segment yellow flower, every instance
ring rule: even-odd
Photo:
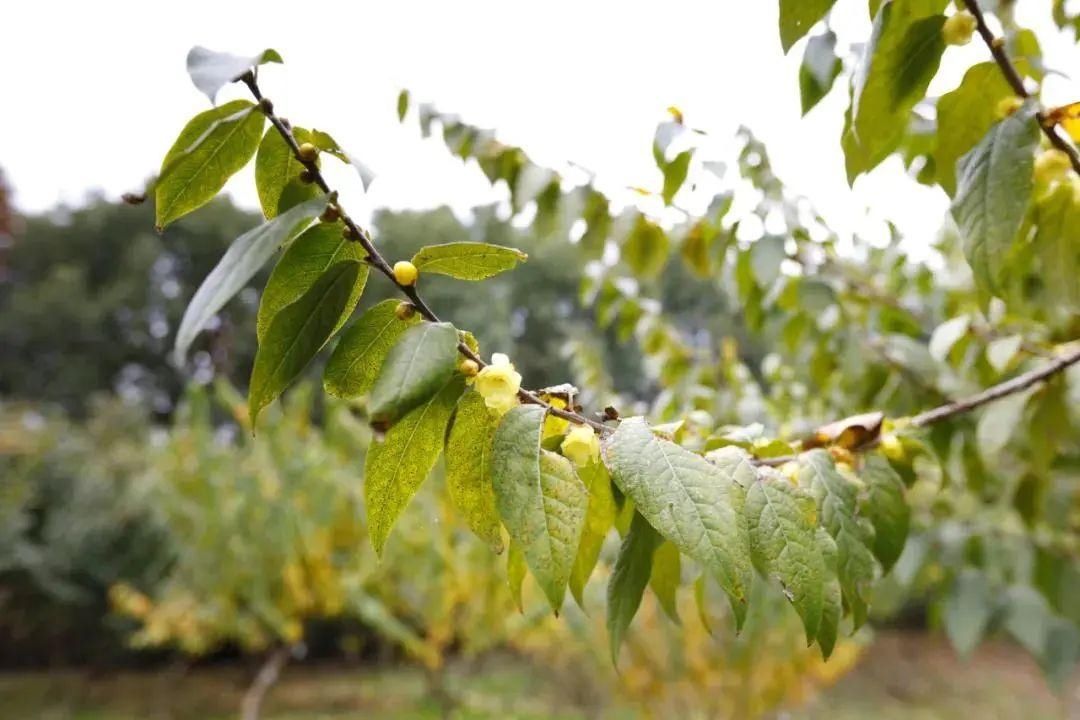
[[[561,444],[562,454],[573,462],[576,466],[582,467],[595,460],[599,457],[600,444],[596,435],[588,426],[580,425],[572,428]]]
[[[482,369],[476,376],[474,380],[474,388],[484,398],[486,406],[501,415],[518,404],[517,396],[521,383],[521,375],[516,371],[506,355],[496,352],[492,357],[491,364]]]
[[[569,421],[549,413],[545,419],[543,430],[543,439],[544,439],[564,434],[569,426]],[[559,397],[553,397],[546,398],[551,406],[560,409],[565,409],[567,405],[566,401]]]

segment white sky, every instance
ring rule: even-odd
[[[288,2],[223,0],[6,2],[0,32],[3,108],[0,112],[0,160],[23,211],[40,211],[61,202],[79,204],[93,188],[112,196],[141,187],[188,118],[209,105],[189,81],[183,63],[192,44],[244,54],[274,46],[287,63],[263,70],[261,84],[280,112],[298,124],[327,130],[379,175],[365,199],[353,174],[342,167],[334,180],[351,212],[361,216],[376,207],[428,207],[445,203],[461,209],[496,197],[479,172],[450,157],[438,140],[421,141],[415,123],[399,126],[394,110],[398,88],[409,87],[415,101],[428,101],[477,125],[493,128],[504,141],[522,145],[539,163],[557,166],[571,159],[595,170],[606,189],[659,183],[650,150],[653,128],[673,103],[683,110],[689,124],[722,141],[745,123],[767,142],[776,170],[792,189],[809,197],[838,232],[882,233],[881,217],[893,219],[916,243],[933,236],[947,208],[946,197],[903,176],[895,159],[848,189],[839,144],[845,91],[839,87],[805,119],[800,118],[797,73],[802,43],[784,59],[777,35],[777,0],[638,1],[550,0],[542,4],[501,1]],[[950,48],[932,93],[953,88],[969,65],[989,58],[975,41],[968,48]],[[864,40],[870,32],[865,0],[839,0],[832,21],[842,38]],[[1078,53],[1069,39],[1040,32],[1050,67],[1077,67]],[[238,202],[256,207],[250,166],[227,186]],[[1080,99],[1080,86],[1056,77],[1047,89],[1053,103]],[[1020,17],[1045,14],[1046,0],[1020,0]],[[219,101],[243,95],[236,86],[222,92]]]

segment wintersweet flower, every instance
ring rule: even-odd
[[[518,404],[517,394],[520,388],[522,378],[505,354],[495,353],[492,357],[491,363],[479,371],[474,380],[473,388],[484,398],[486,406],[501,415],[505,413]]]
[[[594,432],[588,427],[581,425],[572,428],[561,444],[562,454],[580,468],[599,458],[600,445],[599,440]]]
[[[557,436],[564,434],[569,426],[569,421],[550,413],[546,417],[544,423],[542,437],[544,439]],[[558,409],[565,409],[568,403],[560,397],[550,397],[546,399],[551,406]]]

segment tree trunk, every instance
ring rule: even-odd
[[[272,651],[266,658],[242,699],[240,720],[259,720],[262,702],[270,689],[278,679],[294,650],[293,646],[281,646]]]

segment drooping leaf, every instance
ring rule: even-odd
[[[680,623],[677,602],[677,592],[681,583],[681,555],[676,547],[669,541],[662,541],[653,554],[651,574],[649,580],[650,587],[657,598],[662,609],[673,622]]]
[[[826,661],[832,654],[839,632],[839,627],[843,614],[842,590],[838,576],[838,552],[836,543],[825,528],[819,526],[816,531],[817,544],[822,556],[827,573],[823,589],[823,604],[821,620],[817,634],[817,641],[823,657]]]
[[[751,557],[756,568],[765,576],[779,581],[786,595],[802,618],[808,644],[816,637],[821,620],[826,569],[817,541],[817,508],[813,498],[793,485],[777,472],[763,469],[747,492],[745,511],[748,519]]]
[[[375,174],[360,158],[341,147],[335,139],[328,133],[314,128],[309,134],[310,141],[321,151],[330,155],[353,168],[360,178],[365,193],[375,178]]]
[[[325,206],[324,198],[315,198],[245,233],[232,243],[222,258],[196,291],[183,316],[177,333],[174,354],[177,363],[182,365],[188,349],[196,336],[222,307],[249,281],[280,247],[303,231],[315,216],[322,212]]]
[[[945,45],[941,30],[946,18],[940,14],[947,0],[893,0],[882,5],[876,16],[871,37],[854,80],[852,102],[843,141],[849,183],[862,173],[874,168],[899,146],[907,129],[912,108],[925,96],[928,85],[937,71]]]
[[[447,437],[445,459],[447,487],[451,499],[471,529],[496,552],[501,552],[504,547],[491,477],[491,457],[493,437],[497,421],[479,393],[469,390],[463,395],[459,402]]]
[[[266,132],[258,148],[255,167],[255,181],[261,207],[266,218],[270,219],[296,205],[321,194],[321,189],[314,183],[306,183],[301,180],[300,175],[304,168],[282,136],[275,127],[270,127]],[[310,133],[302,128],[295,127],[291,130],[298,143],[310,142]]]
[[[588,492],[568,460],[540,447],[545,408],[534,405],[522,405],[512,409],[504,416],[495,433],[492,457],[492,477],[498,511],[514,543],[519,544],[528,565],[555,611],[561,607],[583,528],[589,499]]]
[[[805,115],[826,96],[843,69],[843,63],[836,53],[836,35],[830,30],[809,39],[799,71],[799,80],[802,114]]]
[[[399,122],[402,122],[407,114],[410,102],[410,92],[406,89],[402,89],[399,93],[397,100],[397,113]]]
[[[884,571],[888,572],[899,558],[906,542],[910,521],[910,510],[905,500],[903,481],[885,458],[877,453],[866,456],[860,476],[866,487],[866,494],[862,507],[863,514],[870,520],[875,530],[873,550]]]
[[[188,122],[164,158],[154,186],[155,198],[155,224],[159,230],[176,220],[204,205],[215,197],[231,176],[244,167],[255,153],[258,146],[265,118],[255,105],[245,100],[237,100],[197,115]]]
[[[409,326],[421,322],[418,315],[403,321],[396,317],[397,300],[391,299],[381,302],[369,309],[343,334],[328,362],[324,376],[324,389],[333,396],[344,398],[356,398],[368,392],[374,384],[388,354]]]
[[[372,442],[367,454],[364,479],[364,503],[367,510],[369,532],[372,544],[377,553],[381,554],[393,525],[411,500],[436,463],[443,447],[444,434],[452,412],[464,388],[464,379],[460,376],[454,376],[424,402],[411,410],[387,432],[383,440]]]
[[[717,576],[735,608],[744,607],[752,577],[746,517],[742,511],[745,494],[742,486],[737,483],[731,466],[720,467],[670,441],[656,437],[642,417],[623,419],[616,431],[604,439],[602,447],[605,461],[618,488],[633,501],[637,509],[661,535],[671,541],[684,554],[701,563]]]
[[[627,237],[621,251],[621,256],[636,276],[646,279],[656,277],[667,263],[669,240],[664,230],[644,216],[639,214],[631,231]]]
[[[635,512],[628,532],[624,537],[607,590],[607,614],[606,619],[612,663],[617,664],[619,652],[626,633],[639,607],[652,570],[653,554],[663,540],[640,513]]]
[[[1033,183],[1034,152],[1039,143],[1039,129],[1035,117],[1035,103],[1029,102],[1013,114],[993,125],[981,141],[960,159],[958,166],[958,187],[951,209],[963,239],[965,254],[979,284],[991,292],[998,285],[1011,247],[1019,231],[1029,204]]]
[[[610,477],[605,466],[599,462],[594,462],[578,469],[579,476],[585,484],[589,493],[589,501],[583,530],[569,581],[570,590],[579,606],[584,608],[584,589],[597,563],[605,539],[614,524],[616,512],[615,501],[612,494]]]
[[[781,44],[785,53],[816,24],[823,19],[837,0],[780,0],[779,21]]]
[[[277,313],[259,342],[249,387],[249,413],[253,427],[261,410],[280,395],[284,390],[304,369],[341,325],[342,321],[356,305],[363,287],[361,273],[366,270],[358,261],[345,261],[332,266],[309,287],[300,297]]]
[[[271,48],[252,56],[239,56],[223,52],[216,52],[200,46],[195,46],[189,51],[186,63],[188,72],[194,85],[214,103],[219,90],[227,84],[236,80],[250,69],[266,63],[282,63],[283,61],[279,53]]]
[[[413,408],[427,400],[445,385],[454,372],[457,360],[458,333],[452,324],[424,322],[408,328],[389,352],[373,385],[369,405],[369,412],[373,423],[391,424]]]
[[[1005,397],[987,405],[982,410],[976,425],[976,441],[980,455],[985,462],[994,463],[999,455],[1022,425],[1022,419],[1028,400],[1032,397],[1033,390],[1029,389]]]
[[[970,567],[963,569],[957,577],[945,601],[943,618],[946,635],[959,655],[966,656],[976,647],[983,637],[993,613],[995,605],[995,596],[988,580],[981,571]]]
[[[363,262],[365,254],[359,244],[346,240],[341,234],[337,225],[321,223],[311,227],[290,243],[288,247],[274,268],[261,296],[257,317],[257,337],[261,340],[266,334],[272,320],[281,310],[301,297],[319,280],[327,270],[338,263],[351,261],[361,263],[357,278],[358,293],[362,293],[370,270]],[[352,303],[342,315],[334,333],[347,321],[356,304]]]
[[[845,603],[852,613],[853,622],[856,629],[865,621],[870,587],[876,575],[876,564],[871,549],[873,542],[873,529],[857,513],[857,487],[836,469],[827,451],[816,449],[803,454],[799,460],[799,485],[811,492],[817,502],[821,524],[836,541],[838,575]]]
[[[951,197],[956,192],[956,162],[977,144],[997,120],[997,108],[1002,100],[1013,95],[1013,91],[995,62],[984,62],[971,67],[965,74],[959,86],[954,90],[942,96],[937,104],[937,135],[934,153],[938,182]]]
[[[517,249],[479,242],[454,242],[445,244],[422,247],[413,257],[412,261],[419,271],[440,274],[464,280],[482,280],[514,268],[518,263],[527,260],[527,254]]]
[[[585,202],[582,218],[586,224],[586,229],[579,242],[586,259],[599,259],[602,255],[613,224],[613,220],[610,213],[610,204],[606,196],[590,187]]]

